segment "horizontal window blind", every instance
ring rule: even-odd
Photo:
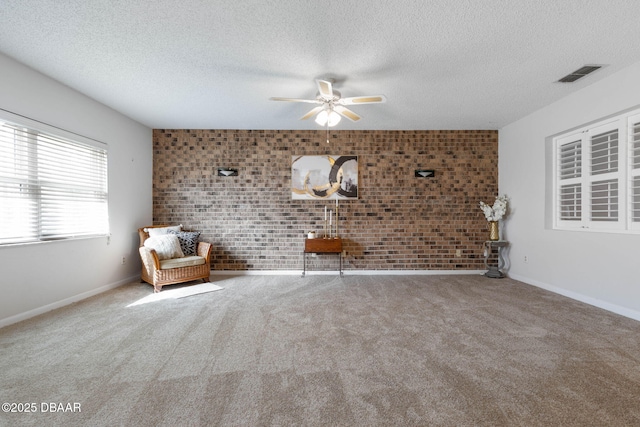
[[[0,244],[103,235],[108,233],[107,150],[9,122],[0,122],[0,239]]]

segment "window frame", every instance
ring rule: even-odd
[[[19,180],[11,177],[11,173],[0,174],[0,196],[3,192],[1,185],[12,181],[20,186],[20,192],[26,187],[24,201],[32,206],[30,212],[26,210],[20,214],[34,213],[32,219],[19,235],[0,235],[0,247],[35,243],[104,237],[108,237],[110,232],[108,183],[109,179],[109,152],[107,144],[24,116],[0,109],[0,121],[5,129],[26,129],[29,136],[25,139],[23,163]],[[61,194],[72,194],[72,197],[63,199],[59,202],[44,195],[43,186],[47,184],[41,177],[46,167],[58,178],[63,167],[50,165],[56,162],[52,160],[46,163],[50,166],[40,166],[38,159],[46,149],[50,149],[52,145],[61,144],[62,149],[79,152],[77,159],[87,160],[93,166],[86,166],[83,170],[91,171],[90,178],[96,178],[99,190],[86,184],[86,179],[75,177],[68,180],[78,182],[74,185],[66,181],[56,187],[48,187],[55,190],[54,198]],[[98,219],[93,215],[84,214],[86,218],[92,218],[90,229],[82,229],[82,226],[68,228],[69,220],[65,221],[67,225],[60,230],[58,225],[53,225],[55,231],[51,234],[51,228],[47,229],[46,225],[53,218],[61,218],[57,213],[47,216],[44,212],[49,202],[49,207],[58,210],[62,202],[68,207],[87,201],[97,215]],[[4,213],[0,209],[0,220],[11,219],[7,208]],[[88,199],[78,195],[88,193],[94,194]],[[57,193],[61,187],[67,187],[68,192]],[[4,196],[10,196],[12,190],[8,189]],[[75,157],[68,160],[74,161]]]

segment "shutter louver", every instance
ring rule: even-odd
[[[581,177],[582,165],[582,155],[581,151],[582,147],[580,140],[560,146],[560,179],[565,180],[563,179],[577,178]]]
[[[591,221],[618,221],[618,180],[616,179],[610,180],[593,182],[591,186]]]
[[[591,139],[591,176],[614,173],[618,171],[618,129],[595,135]],[[591,186],[591,221],[618,221],[618,178],[602,180],[592,181]]]
[[[633,124],[632,132],[633,132],[631,137],[632,141],[631,150],[631,165],[632,169],[640,169],[640,123]]]
[[[582,195],[581,184],[577,181],[582,175],[582,147],[581,140],[578,140],[564,144],[559,147],[559,177],[562,182],[558,196],[559,218],[566,221],[580,221],[582,216]]]
[[[592,137],[591,142],[591,175],[595,175],[613,172],[617,172],[618,168],[618,133],[617,129],[612,131],[608,132]]]
[[[0,160],[2,167],[0,174],[0,198],[2,202],[0,228],[0,244],[42,240],[50,240],[108,234],[107,181],[107,154],[106,150],[8,123],[2,123],[0,134]]]
[[[631,204],[632,214],[631,212],[632,222],[640,222],[640,176],[635,176],[632,181],[632,185],[631,196],[632,199]]]
[[[561,186],[560,193],[560,220],[577,221],[581,220],[581,204],[582,206],[581,188],[581,184],[575,184],[571,185]]]

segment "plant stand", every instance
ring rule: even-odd
[[[509,246],[509,241],[500,240],[494,241],[490,240],[484,242],[483,246],[484,254],[484,263],[488,270],[484,275],[490,278],[502,278],[506,276],[502,271],[506,264],[504,256],[504,249]],[[494,248],[497,250],[497,264],[489,264],[489,258],[492,253]]]

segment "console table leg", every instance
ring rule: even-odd
[[[306,269],[306,252],[303,252],[303,268],[302,277],[305,277]]]

